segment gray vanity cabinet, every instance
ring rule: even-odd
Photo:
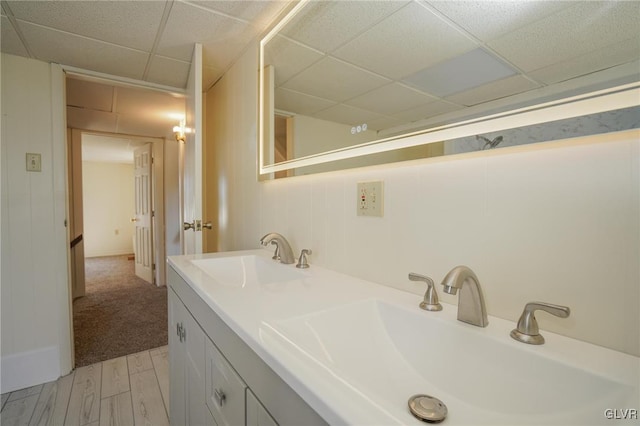
[[[261,426],[328,425],[325,421],[312,409],[248,346],[238,337],[178,274],[174,269],[168,267],[169,297],[170,414],[171,425]]]

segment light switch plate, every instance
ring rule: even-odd
[[[357,185],[357,216],[368,216],[383,217],[384,209],[383,210],[384,202],[384,198],[383,181],[372,181],[368,182],[359,182]]]
[[[27,153],[26,156],[26,170],[32,172],[41,172],[41,154],[35,153]]]

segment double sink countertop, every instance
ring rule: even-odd
[[[339,273],[315,265],[303,270],[271,260],[271,251],[259,249],[244,251],[169,257],[168,262],[205,302],[261,359],[330,424],[423,424],[409,412],[407,401],[414,394],[427,394],[442,400],[448,408],[448,415],[443,424],[455,425],[480,424],[603,424],[612,416],[622,417],[624,409],[640,409],[640,358],[625,354],[542,330],[547,344],[536,347],[517,342],[508,335],[516,323],[489,316],[489,327],[479,328],[456,320],[457,307],[445,303],[441,312],[427,312],[419,309],[420,296]],[[638,424],[637,416],[622,423]]]

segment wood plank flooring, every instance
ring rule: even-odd
[[[1,395],[0,423],[4,426],[15,425],[45,425],[60,426],[75,425],[79,426],[168,425],[169,392],[168,345],[158,348],[82,367],[56,381]]]

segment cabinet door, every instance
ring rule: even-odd
[[[208,412],[205,397],[205,334],[193,317],[187,311],[184,322],[185,326],[185,335],[183,343],[186,347],[186,406],[187,410],[186,417],[186,424],[197,426],[209,424],[206,419]]]
[[[278,426],[277,422],[274,420],[264,407],[257,399],[250,389],[247,388],[246,393],[246,426]]]
[[[186,424],[185,387],[186,382],[185,378],[186,350],[182,342],[180,335],[180,329],[183,319],[183,315],[184,306],[173,290],[169,289],[168,293],[169,305],[168,319],[169,323],[169,361],[170,383],[170,404],[169,411],[171,425],[182,425]]]
[[[169,323],[170,331],[169,335],[170,367],[170,419],[172,425],[195,425],[199,426],[212,424],[210,415],[206,406],[205,395],[205,336],[204,332],[174,292],[169,291]]]
[[[207,339],[206,346],[206,366],[207,370],[206,375],[206,402],[218,425],[219,426],[236,426],[245,424],[245,392],[246,386],[240,377],[213,344],[210,340]]]

